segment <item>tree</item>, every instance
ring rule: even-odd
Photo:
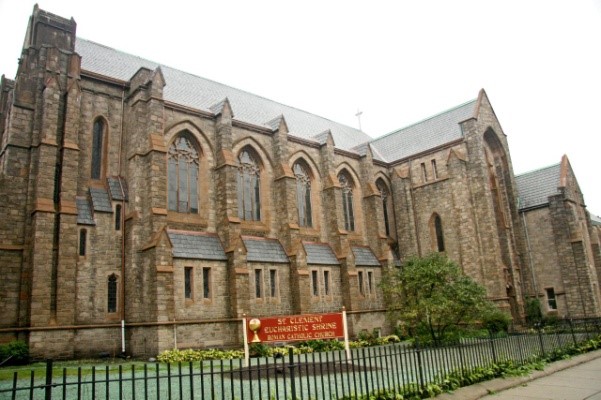
[[[459,266],[440,253],[434,253],[422,258],[416,257],[410,259],[401,267],[390,272],[381,283],[390,317],[395,321],[402,321],[415,333],[427,331],[435,342],[442,340],[447,332],[462,324],[470,324],[480,320],[486,315],[496,309],[493,303],[486,299],[486,292],[485,288],[463,273]]]

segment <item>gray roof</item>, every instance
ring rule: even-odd
[[[307,264],[335,265],[339,265],[340,264],[336,256],[333,251],[329,245],[325,243],[321,243],[303,242],[304,249],[307,255]]]
[[[117,201],[128,200],[128,188],[126,182],[124,178],[115,176],[116,177],[108,177],[107,179],[110,195],[112,199]],[[123,196],[122,193],[121,186],[123,189]]]
[[[77,224],[90,225],[94,225],[96,224],[94,220],[91,208],[87,198],[85,197],[76,197],[77,215]]]
[[[590,216],[592,225],[597,226],[601,226],[601,216],[597,216],[592,214]]]
[[[172,230],[168,229],[167,233],[172,244],[172,254],[174,258],[198,259],[207,260],[228,260],[219,239],[215,234],[196,232]]]
[[[112,213],[113,211],[110,199],[107,191],[103,188],[89,188],[90,196],[92,200],[93,208],[95,212],[105,212]]]
[[[353,246],[351,248],[353,253],[355,257],[355,266],[381,266],[381,264],[375,256],[369,247],[363,247]]]
[[[289,260],[280,243],[277,239],[269,239],[258,237],[241,236],[247,251],[247,261],[252,262],[288,263]]]
[[[542,206],[548,204],[548,198],[559,193],[561,165],[557,164],[548,167],[516,176],[516,181],[519,200],[519,208],[524,209]]]
[[[472,100],[445,112],[441,113],[405,128],[398,130],[376,139],[371,142],[372,146],[383,159],[388,162],[393,162],[456,140],[463,137],[463,133],[461,129],[460,123],[474,116],[474,111],[476,106],[477,100]]]
[[[160,66],[166,83],[163,94],[166,101],[213,113],[211,108],[228,97],[235,119],[268,128],[273,129],[268,123],[283,114],[291,135],[309,140],[327,130],[331,130],[337,148],[346,150],[372,139],[366,134],[359,130],[298,109],[275,102],[262,97],[144,59],[77,37],[76,44],[76,52],[82,56],[81,66],[83,70],[128,82],[141,67],[153,70]]]

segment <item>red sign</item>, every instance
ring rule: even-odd
[[[342,314],[336,313],[334,314],[309,314],[263,318],[252,318],[247,321],[247,337],[249,343],[268,342],[280,341],[281,342],[310,340],[317,339],[332,339],[344,337]]]

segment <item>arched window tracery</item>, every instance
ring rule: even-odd
[[[168,210],[173,211],[195,214],[199,213],[198,188],[199,164],[200,159],[198,148],[193,138],[188,133],[184,133],[177,136],[169,148],[168,153]]]
[[[260,187],[260,166],[258,158],[250,148],[246,147],[240,152],[238,159],[238,182],[237,186],[238,202],[238,215],[240,219],[248,221],[259,221],[261,217],[260,206],[261,208]]]

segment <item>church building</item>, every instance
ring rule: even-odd
[[[77,37],[75,21],[35,8],[30,19],[15,80],[2,77],[0,88],[0,299],[0,343],[19,338],[28,341],[33,357],[82,357],[102,352],[152,356],[169,348],[241,347],[241,318],[347,311],[351,336],[376,329],[388,334],[391,330],[379,284],[387,269],[398,268],[407,257],[443,251],[486,289],[488,297],[517,322],[523,321],[525,299],[540,297],[550,312],[576,317],[601,316],[599,222],[592,222],[568,160],[535,175],[514,176],[507,138],[483,89],[475,99],[375,140],[362,131],[292,107]]]

